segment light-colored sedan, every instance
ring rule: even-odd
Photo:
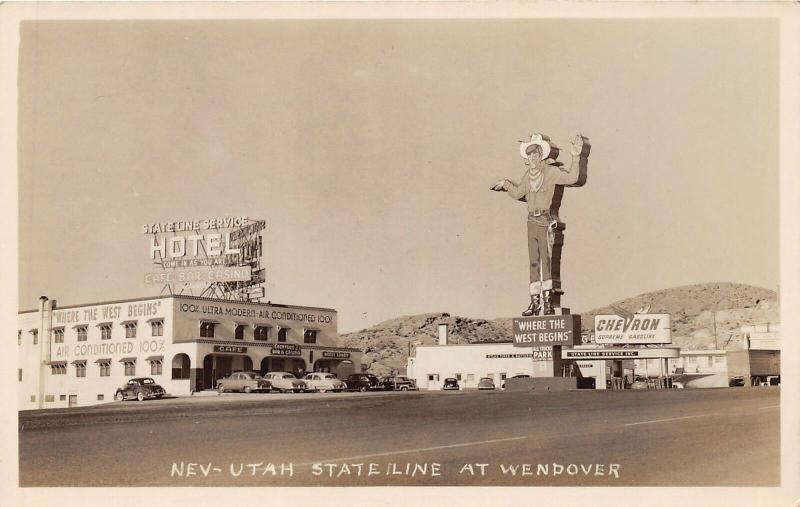
[[[269,372],[264,375],[264,378],[270,382],[273,389],[277,389],[281,392],[305,392],[308,388],[304,381],[296,378],[292,373],[284,372]]]
[[[221,379],[217,382],[217,388],[218,392],[222,393],[226,391],[242,391],[246,393],[261,391],[269,392],[271,389],[271,383],[256,372],[235,372],[225,378]]]
[[[340,380],[334,375],[330,373],[320,372],[314,372],[306,375],[303,379],[309,389],[316,390],[322,393],[329,391],[339,392],[347,389],[346,383]]]
[[[477,386],[479,390],[493,390],[495,389],[495,385],[493,379],[489,377],[484,377],[479,380],[478,386]]]

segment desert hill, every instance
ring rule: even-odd
[[[707,283],[660,290],[613,302],[609,306],[580,312],[582,316],[582,329],[585,334],[593,329],[593,315],[615,312],[610,306],[633,312],[649,305],[649,313],[669,313],[672,317],[673,343],[685,349],[741,348],[742,336],[739,328],[743,325],[773,322],[779,322],[779,310],[776,292],[767,289],[735,283]],[[399,317],[356,332],[341,335],[340,340],[343,346],[358,348],[364,352],[364,363],[372,373],[383,374],[392,371],[404,371],[410,345],[415,341],[428,346],[438,341],[438,324],[448,324],[449,343],[503,342],[511,340],[511,317],[491,320],[452,316],[446,312],[425,314]]]

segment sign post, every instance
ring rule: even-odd
[[[568,314],[566,315],[554,315],[513,318],[512,325],[514,339],[513,346],[518,347],[536,347],[549,346],[553,348],[552,377],[558,377],[563,376],[563,365],[561,349],[563,345],[571,346],[575,344],[575,333],[580,334],[580,315]]]

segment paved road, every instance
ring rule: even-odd
[[[506,392],[329,394],[275,397],[253,394],[205,398],[115,403],[95,408],[20,413],[20,482],[22,486],[291,485],[356,485],[681,486],[771,486],[779,484],[779,388],[735,388],[731,389],[641,391],[584,391],[553,393],[514,393]]]

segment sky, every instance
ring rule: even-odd
[[[281,303],[337,308],[340,332],[354,331],[397,316],[431,312],[483,318],[516,317],[528,304],[527,206],[488,189],[499,178],[519,179],[525,170],[517,142],[536,131],[549,135],[562,150],[561,161],[568,163],[569,138],[580,132],[592,143],[586,184],[565,189],[560,216],[566,227],[561,265],[562,303],[576,313],[652,290],[705,282],[736,282],[777,289],[779,278],[778,32],[772,20],[550,20],[47,21],[22,23],[19,68],[19,307],[30,310],[44,294],[65,305],[157,295],[161,287],[144,283],[144,273],[153,271],[142,223],[243,215],[267,220],[264,241],[268,300]]]

